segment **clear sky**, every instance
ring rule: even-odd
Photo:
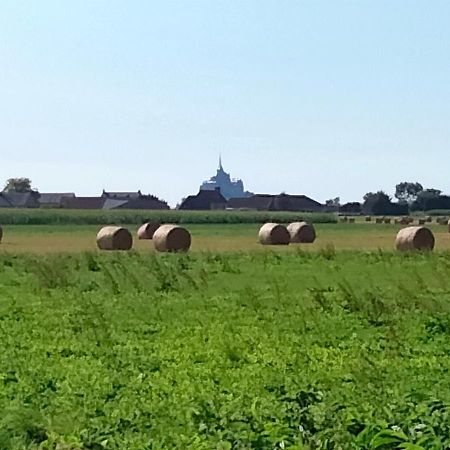
[[[358,200],[368,191],[383,189],[392,194],[396,182],[407,180],[450,192],[450,0],[159,0],[0,0],[0,182],[14,176],[28,176],[41,192],[75,191],[78,195],[98,195],[103,190],[138,190],[155,194],[175,205],[184,195],[196,193],[201,182],[213,175],[221,152],[225,169],[244,180],[246,189],[260,193],[303,193],[321,201],[338,195],[344,200]]]

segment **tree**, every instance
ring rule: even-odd
[[[340,205],[340,197],[337,197],[333,199],[326,200],[325,205],[329,207],[339,207]]]
[[[386,214],[386,210],[388,210],[391,203],[391,198],[383,191],[379,191],[375,193],[371,192],[365,194],[363,198],[364,201],[363,206],[363,211],[368,214],[372,214],[376,215],[381,214],[381,215]]]
[[[371,192],[367,193],[364,197],[363,211],[367,214],[380,215],[401,215],[409,213],[409,209],[408,204],[404,203],[392,203],[391,199],[384,191],[379,191],[375,193]]]
[[[416,182],[417,183],[409,182],[402,182],[396,185],[395,196],[399,201],[410,204],[414,202],[419,194],[423,191],[423,187],[420,183]]]
[[[21,193],[32,192],[33,190],[31,186],[31,180],[28,178],[11,178],[7,180],[4,190],[4,192],[17,192]]]
[[[429,188],[431,189],[426,189],[419,193],[416,199],[412,205],[410,209],[418,211],[419,210],[424,211],[428,209],[433,209],[433,207],[427,205],[431,202],[434,203],[441,197],[442,191],[437,189]]]
[[[339,210],[341,213],[350,214],[360,214],[362,210],[361,203],[357,202],[348,202],[340,207]]]

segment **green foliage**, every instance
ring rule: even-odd
[[[416,182],[402,182],[398,184],[397,183],[395,191],[395,196],[400,202],[404,202],[409,204],[415,201],[418,195],[423,191],[423,187],[420,183]]]
[[[400,215],[409,213],[409,209],[408,204],[400,203],[393,203],[390,198],[386,193],[382,191],[375,192],[377,193],[370,192],[364,195],[364,202],[362,208],[365,214],[382,215]]]
[[[423,190],[417,195],[416,199],[411,206],[412,211],[424,211],[436,209],[448,209],[448,201],[448,197],[440,195],[442,194],[441,190],[431,188]],[[441,197],[445,199],[443,203],[440,201]]]
[[[12,192],[10,191],[16,192],[23,193],[32,191],[32,183],[30,179],[28,178],[11,178],[9,179],[8,179],[5,185],[4,190],[6,192]]]
[[[133,253],[39,255],[0,255],[0,449],[187,449],[356,449],[423,449],[442,450],[450,447],[450,361],[447,356],[450,349],[450,253],[402,255],[388,252],[337,252],[330,246],[321,252],[160,255]]]
[[[150,221],[156,221],[181,224],[209,224],[265,223],[269,221],[286,222],[305,220],[315,223],[337,223],[335,214],[322,213],[263,212],[251,211],[190,211],[168,210],[75,210],[49,209],[0,209],[0,224],[33,224],[37,225],[52,224],[87,224],[96,225],[121,223],[134,224],[140,224]]]

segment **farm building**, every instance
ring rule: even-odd
[[[105,198],[99,197],[76,197],[72,198],[62,198],[62,208],[73,209],[103,209],[104,204],[105,202]]]
[[[315,212],[320,212],[324,210],[324,205],[304,195],[291,195],[282,193],[278,195],[262,194],[256,194],[247,198],[233,198],[228,201],[227,206],[228,209],[246,209],[266,211],[292,211]]]
[[[74,198],[76,193],[40,193],[39,202],[40,207],[47,208],[62,208],[63,198]]]
[[[140,190],[136,192],[106,192],[104,189],[101,197],[106,199],[103,209],[141,209],[164,210],[170,209],[167,203],[157,198],[156,196],[143,194]]]
[[[0,193],[0,207],[13,208],[40,208],[39,200],[40,194],[34,191],[26,192],[21,192],[9,191]]]
[[[121,200],[135,200],[140,198],[144,196],[143,195],[140,190],[136,192],[107,192],[103,190],[101,197],[110,199]]]
[[[192,195],[183,200],[179,208],[181,210],[210,210],[225,209],[227,202],[225,198],[221,193],[220,188],[217,187],[213,190],[203,190],[201,189],[197,195]]]
[[[84,197],[64,198],[62,202],[62,207],[70,209],[102,209],[106,210],[117,209],[131,209],[154,210],[167,210],[169,207],[166,202],[160,200],[156,197],[151,195],[144,195],[140,193],[109,193],[103,192],[102,197]]]
[[[12,206],[6,198],[0,192],[0,208],[11,208]]]

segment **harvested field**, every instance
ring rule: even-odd
[[[35,253],[96,251],[95,235],[98,231],[98,226],[82,225],[77,226],[69,225],[31,225],[27,226],[19,225],[8,225],[4,227],[5,234],[0,248],[0,252],[30,252]],[[314,224],[318,237],[313,244],[293,246],[276,246],[277,252],[316,251],[331,247],[337,250],[395,250],[395,239],[397,232],[404,226],[391,224],[379,224],[362,222],[353,224]],[[184,226],[192,235],[192,242],[191,251],[197,252],[202,251],[225,252],[236,251],[273,251],[274,247],[266,248],[258,243],[259,224],[218,224],[202,225],[194,224]],[[445,227],[434,224],[429,225],[436,239],[435,251],[450,250],[450,234]],[[154,252],[152,241],[140,240],[136,239],[133,245],[134,250],[147,252]],[[124,224],[134,234],[137,230],[137,226]]]

